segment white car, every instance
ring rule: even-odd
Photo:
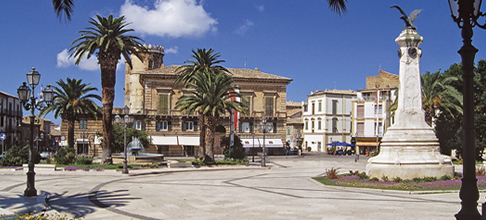
[[[40,155],[42,159],[47,159],[49,157],[50,153],[48,152],[44,152],[40,153]]]

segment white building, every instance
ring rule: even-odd
[[[353,113],[352,117],[353,121],[353,128],[352,135],[356,142],[357,150],[362,154],[367,154],[375,152],[386,130],[393,122],[389,109],[391,105],[396,97],[396,92],[399,82],[398,75],[393,74],[380,70],[379,76],[373,76],[367,77],[367,84],[366,88],[362,90],[358,90],[357,96],[357,100],[353,101]]]
[[[307,102],[303,102],[303,119],[304,127],[303,131],[304,137],[304,148],[308,149],[310,147],[311,151],[325,152],[327,148],[324,146],[328,143],[335,142],[350,142],[351,138],[352,121],[351,117],[352,111],[352,101],[357,99],[357,92],[350,90],[326,90],[324,91],[316,91],[307,96]]]

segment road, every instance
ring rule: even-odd
[[[161,169],[132,171],[130,177],[113,171],[91,172],[79,171],[70,172],[66,171],[39,172],[36,176],[36,188],[40,194],[49,198],[48,203],[53,211],[87,219],[351,219],[454,219],[454,215],[460,210],[460,200],[457,192],[419,194],[401,191],[388,191],[368,189],[325,186],[310,178],[321,174],[333,167],[344,173],[354,170],[364,171],[367,157],[361,157],[357,164],[351,156],[330,156],[323,154],[308,154],[303,157],[293,156],[274,156],[267,160],[267,168],[258,167],[258,160],[246,169],[220,169],[216,168],[200,169]],[[12,196],[22,194],[25,189],[25,174],[19,174],[20,171],[0,172],[1,180],[0,203],[2,209],[15,210],[23,198]],[[480,203],[484,202],[484,195],[480,195]]]

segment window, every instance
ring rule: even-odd
[[[154,68],[153,67],[154,60],[153,62],[153,60],[149,60],[148,67],[150,69]]]
[[[161,114],[168,115],[169,113],[169,95],[167,94],[159,94],[159,106],[158,113]]]
[[[322,103],[320,100],[318,103],[318,111],[321,112],[322,110]]]
[[[79,120],[79,129],[87,129],[87,120]]]
[[[169,121],[157,121],[156,124],[156,130],[159,131],[170,131],[171,129],[171,122]]]
[[[308,130],[308,121],[306,119],[305,124],[305,130]]]
[[[303,105],[304,112],[307,112],[308,110],[308,105],[306,104]]]
[[[357,123],[357,129],[356,127],[357,132],[357,136],[364,136],[364,124],[362,121],[361,123]]]
[[[312,113],[314,116],[315,112],[315,103],[312,103],[312,107],[311,107],[312,109]]]
[[[198,122],[192,121],[183,121],[182,124],[182,131],[196,131],[198,130],[197,123]]]
[[[288,128],[287,131],[287,135],[290,135],[290,128]]]
[[[242,122],[240,123],[239,132],[242,133],[253,133],[253,122]]]
[[[337,118],[333,118],[332,121],[332,131],[333,133],[337,133],[339,132],[338,129],[337,124],[338,120]]]
[[[338,105],[337,107],[338,101],[336,100],[332,100],[332,114],[337,114],[337,109]]]
[[[145,121],[135,121],[133,125],[134,128],[138,130],[145,130]]]
[[[360,105],[362,106],[357,106],[357,118],[364,118],[364,106]]]
[[[375,106],[374,110],[375,112],[375,114],[381,114],[382,112],[382,105],[378,105],[378,107]]]
[[[315,123],[315,121],[312,121],[311,124],[312,133],[314,133]]]
[[[321,130],[321,124],[322,124],[320,119],[318,122],[318,130]]]
[[[272,97],[266,97],[265,100],[265,115],[268,116],[273,116],[274,110],[274,98]]]

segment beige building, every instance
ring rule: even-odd
[[[387,128],[393,123],[389,109],[390,106],[396,97],[395,93],[399,85],[399,76],[382,70],[380,70],[378,76],[370,76],[366,78],[366,88],[358,91],[358,99],[353,102],[353,129],[352,133],[360,153],[367,154],[375,152]]]
[[[34,148],[38,150],[39,152],[51,150],[50,147],[49,135],[51,131],[51,121],[41,117],[35,116],[34,121],[34,134],[33,138],[34,144]],[[31,133],[30,120],[30,116],[25,116],[22,120],[22,128],[23,132],[22,133],[21,144],[24,145],[29,143]]]
[[[125,105],[129,106],[130,112],[135,118],[135,127],[146,130],[152,139],[152,145],[146,151],[161,153],[168,156],[177,155],[195,156],[198,151],[199,143],[199,125],[198,115],[188,115],[175,109],[175,104],[182,95],[181,90],[181,85],[174,86],[174,82],[177,77],[176,71],[179,66],[164,66],[163,61],[164,51],[162,47],[148,45],[149,52],[143,55],[143,63],[137,57],[132,56],[133,69],[126,68],[125,79]],[[261,122],[263,117],[267,117],[267,123],[272,125],[265,135],[265,145],[269,154],[282,152],[286,136],[286,122],[287,118],[286,105],[286,87],[292,80],[288,78],[261,72],[258,68],[252,69],[242,69],[228,68],[233,77],[234,83],[240,93],[247,97],[241,101],[246,103],[248,107],[248,112],[244,114],[239,114],[236,130],[246,148],[256,148],[249,152],[259,151],[263,145],[263,131],[256,129]],[[218,130],[219,136],[228,135],[230,131],[230,114],[225,114]],[[217,146],[214,154],[222,154],[222,150]],[[219,137],[215,143],[219,147]]]
[[[295,102],[291,101],[287,102],[287,126],[286,141],[289,145],[289,146],[292,150],[297,149],[298,149],[302,150],[303,136],[303,127],[304,125],[302,121],[302,103],[300,102]]]

